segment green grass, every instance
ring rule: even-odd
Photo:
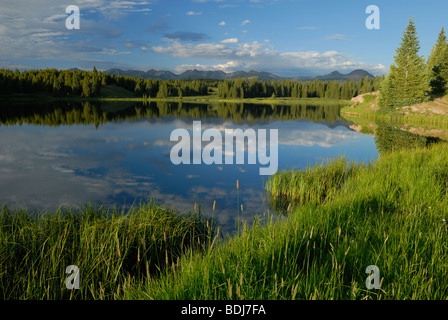
[[[0,96],[0,100],[11,102],[21,102],[44,101],[48,102],[55,101],[96,101],[135,102],[147,102],[151,101],[156,102],[162,101],[167,102],[203,103],[208,104],[215,104],[224,102],[231,103],[271,104],[272,105],[287,105],[300,103],[304,104],[319,105],[338,105],[351,104],[346,100],[342,100],[318,98],[255,98],[233,99],[224,99],[220,98],[214,93],[204,96],[169,97],[161,99],[159,98],[150,98],[144,99],[138,96],[134,93],[122,88],[114,86],[101,87],[101,97],[90,97],[88,98],[79,96],[77,97],[55,97],[44,94],[35,95],[31,94],[16,94],[5,96]]]
[[[377,97],[375,95],[371,94],[367,94],[363,96],[363,102],[358,105],[362,106],[366,106],[372,103],[376,100]]]
[[[341,109],[341,114],[345,117],[357,123],[364,120],[358,120],[355,118],[361,118],[372,121],[379,120],[391,121],[397,123],[405,123],[422,125],[427,124],[446,128],[448,125],[448,116],[430,113],[426,114],[416,113],[412,113],[408,115],[398,112],[384,112],[372,110],[371,106],[377,98],[377,96],[367,94],[364,97],[364,101],[355,105],[347,106]]]
[[[137,98],[136,94],[125,89],[124,88],[113,85],[109,85],[101,88],[101,96],[105,98]]]
[[[346,100],[324,99],[320,98],[308,98],[304,99],[292,98],[255,98],[233,99],[224,99],[220,98],[215,95],[210,95],[206,96],[191,96],[179,98],[180,97],[170,97],[161,99],[159,98],[149,98],[145,100],[141,98],[111,97],[98,98],[102,101],[124,101],[147,102],[171,102],[194,103],[214,104],[223,103],[236,103],[259,104],[282,105],[300,104],[321,105],[348,105],[350,102]]]
[[[127,212],[116,210],[109,211],[89,206],[79,210],[60,210],[56,212],[34,214],[25,210],[12,211],[5,207],[0,210],[0,299],[112,299],[118,296],[131,280],[144,279],[155,275],[172,263],[176,262],[180,255],[190,250],[199,251],[207,245],[214,231],[214,225],[196,213],[179,215],[170,210],[150,203],[134,207]],[[80,270],[81,287],[75,292],[68,291],[65,285],[66,277],[65,268],[70,265],[77,265]]]
[[[275,201],[292,203],[296,203],[300,204],[309,203],[319,204],[324,202],[327,197],[331,196],[331,194],[338,191],[344,184],[346,180],[358,174],[361,169],[365,166],[362,162],[358,164],[354,162],[350,163],[343,158],[338,159],[306,168],[305,170],[293,170],[279,171],[268,180],[266,184],[266,188],[271,196],[271,201]]]
[[[288,183],[283,186],[281,177],[274,177],[268,184],[268,190],[282,190],[287,194],[294,195],[298,184],[319,190],[319,185],[307,177],[313,176],[326,186],[321,194],[315,195],[310,191],[298,204],[294,196],[290,199],[291,203],[296,203],[286,219],[270,220],[265,224],[260,222],[245,228],[240,235],[229,239],[205,254],[183,256],[178,264],[158,278],[150,278],[144,285],[137,283],[132,284],[122,298],[163,299],[414,299],[448,299],[448,197],[448,148],[443,144],[419,149],[395,151],[383,154],[376,163],[367,165],[350,164],[341,159],[324,166],[317,165],[303,174],[291,172],[280,173]],[[366,290],[366,267],[373,264],[379,267],[381,280],[381,289]],[[290,181],[297,175],[297,183]]]
[[[71,294],[65,287],[64,267],[72,263],[81,268],[81,290],[75,293],[77,298],[118,299],[343,299],[448,299],[448,148],[446,144],[433,144],[428,147],[396,150],[383,153],[375,163],[357,164],[338,159],[300,171],[282,171],[267,181],[267,191],[280,196],[290,203],[288,216],[278,219],[268,218],[256,220],[250,227],[245,223],[238,234],[217,239],[212,236],[203,220],[177,220],[175,214],[166,216],[166,209],[142,206],[129,216],[104,215],[88,208],[82,211],[81,219],[77,214],[47,216],[32,218],[28,212],[13,212],[2,209],[0,228],[0,285],[2,298],[67,299]],[[367,290],[365,269],[374,264],[380,269],[381,289]],[[155,264],[153,270],[147,271],[146,262]]]

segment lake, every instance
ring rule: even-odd
[[[340,117],[338,105],[320,106],[301,105],[281,106],[241,104],[199,104],[115,102],[89,103],[58,102],[38,105],[28,103],[1,106],[0,127],[0,202],[11,208],[23,208],[42,210],[53,210],[62,206],[79,207],[89,202],[107,207],[127,207],[135,203],[152,199],[183,212],[198,207],[205,216],[214,215],[223,230],[227,232],[234,230],[237,217],[243,204],[243,218],[249,222],[253,217],[267,212],[269,208],[264,189],[267,176],[259,176],[260,165],[247,164],[237,165],[173,165],[170,159],[170,150],[176,143],[169,140],[172,130],[182,128],[192,132],[193,121],[201,121],[203,130],[214,128],[222,132],[226,129],[278,129],[278,169],[299,169],[341,155],[350,160],[366,162],[377,159],[378,155],[373,136],[360,133],[350,128],[353,123]],[[216,200],[214,214],[212,207]]]

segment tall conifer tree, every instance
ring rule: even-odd
[[[380,90],[380,107],[386,109],[391,109],[395,107],[401,107],[419,103],[428,100],[429,81],[427,75],[424,58],[418,54],[420,47],[413,18],[411,18],[407,27],[403,34],[402,41],[399,48],[396,50],[396,54],[394,58],[394,64],[390,66],[390,71]]]
[[[433,47],[427,63],[427,68],[430,84],[432,94],[442,94],[446,91],[448,82],[448,44],[446,34],[443,27],[439,34],[438,39],[436,43]]]

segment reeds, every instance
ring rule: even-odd
[[[334,192],[340,189],[347,179],[356,175],[360,169],[365,167],[366,165],[362,163],[348,162],[343,158],[337,158],[308,167],[304,170],[288,170],[280,171],[269,178],[266,184],[266,189],[272,198],[271,201],[281,201],[286,199],[290,202],[294,202],[302,204],[312,202],[317,204],[321,203]]]
[[[24,210],[13,211],[4,206],[0,211],[0,299],[65,299],[69,298],[94,299],[111,299],[118,295],[129,283],[129,279],[136,281],[156,275],[172,264],[180,255],[188,250],[201,250],[207,247],[214,231],[214,223],[195,213],[180,215],[170,210],[151,203],[134,207],[128,212],[114,210],[108,211],[102,208],[94,208],[90,205],[80,210],[59,210],[53,213],[42,213],[34,214]],[[66,277],[65,268],[70,265],[79,266],[81,281],[80,289],[73,292],[68,291],[65,285]]]
[[[245,299],[357,299],[433,300],[448,299],[448,145],[437,144],[427,147],[383,153],[374,164],[358,165],[340,159],[310,168],[300,173],[283,172],[286,178],[278,176],[271,179],[286,179],[274,184],[298,201],[284,219],[257,220],[251,226],[244,227],[239,234],[218,240],[216,236],[211,236],[203,219],[194,218],[184,220],[157,206],[135,210],[133,215],[104,214],[104,210],[84,209],[82,214],[67,213],[63,215],[35,217],[24,211],[13,212],[3,208],[0,221],[0,292],[3,299],[67,299],[71,297],[90,299],[204,299],[208,300]],[[73,294],[65,288],[64,268],[71,264],[79,265],[81,272],[81,289]],[[366,267],[376,265],[380,271],[381,289],[366,289]],[[294,183],[301,183],[315,191],[292,193]]]
[[[286,183],[272,183],[297,198],[307,200],[298,203],[285,219],[270,220],[265,223],[257,222],[237,235],[222,242],[204,255],[182,256],[175,274],[171,272],[150,280],[145,286],[137,286],[126,291],[123,295],[124,299],[148,298],[153,299],[238,299],[256,300],[261,299],[397,299],[448,299],[448,293],[448,215],[448,146],[440,144],[418,149],[394,151],[381,156],[376,163],[369,165],[355,165],[341,159],[308,169],[301,173],[285,172],[271,179],[285,179]],[[365,271],[368,265],[376,265],[380,271],[381,289],[366,289],[367,275]],[[293,193],[294,183],[313,188],[313,192]],[[320,188],[321,182],[327,185]]]

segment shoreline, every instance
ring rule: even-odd
[[[165,99],[156,98],[124,97],[96,97],[92,98],[76,97],[56,97],[44,95],[21,95],[12,97],[0,96],[0,102],[37,102],[41,103],[48,102],[65,102],[63,101],[72,102],[141,102],[145,103],[156,102],[199,103],[197,104],[235,103],[258,104],[288,105],[308,103],[313,104],[332,104],[347,105],[351,102],[347,100],[342,100],[319,98],[305,98],[301,99],[293,98],[255,98],[233,99],[225,99],[219,98],[215,95],[203,96],[180,97],[163,98]]]

